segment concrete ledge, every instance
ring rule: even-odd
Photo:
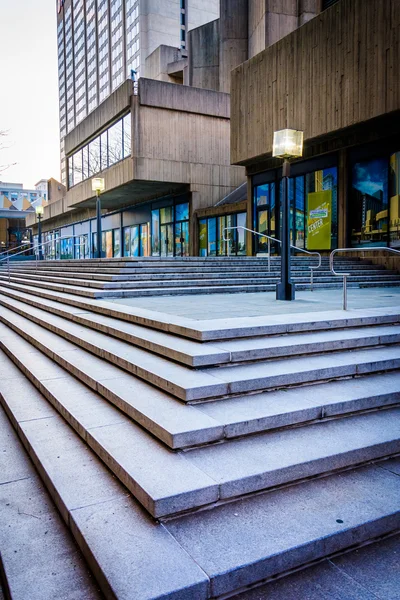
[[[140,78],[139,83],[139,99],[140,105],[155,107],[218,117],[230,119],[230,95],[225,93],[217,92],[209,90],[178,85],[166,82]]]

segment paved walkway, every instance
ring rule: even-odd
[[[195,320],[245,317],[341,310],[343,298],[342,288],[332,290],[300,291],[296,294],[296,300],[292,302],[275,301],[275,293],[270,292],[260,293],[254,293],[178,296],[167,296],[119,299],[109,299],[113,303],[142,308]],[[388,287],[386,288],[357,288],[348,290],[348,309],[359,309],[389,307],[400,307],[400,287]]]
[[[400,600],[400,534],[330,560],[325,560],[317,565],[234,597],[234,600],[383,600]]]

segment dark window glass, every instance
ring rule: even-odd
[[[361,247],[381,246],[387,244],[388,222],[388,160],[384,157],[354,164],[352,171],[352,186],[350,204],[351,245],[356,248]]]
[[[390,159],[389,182],[390,213],[390,244],[392,248],[400,249],[400,151],[391,155]]]

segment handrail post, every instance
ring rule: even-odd
[[[268,239],[268,271],[270,274],[271,270],[271,243],[269,237]]]
[[[347,309],[347,274],[343,276],[343,310],[346,311]]]

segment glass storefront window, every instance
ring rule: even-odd
[[[160,256],[160,225],[159,210],[157,209],[152,211],[152,256]]]
[[[131,155],[131,114],[129,113],[123,118],[123,157],[125,158]]]
[[[306,248],[310,250],[329,250],[337,247],[337,187],[338,183],[337,166],[314,171],[289,179],[288,186],[288,193],[290,205],[290,239],[292,244],[300,248]],[[279,184],[279,208],[276,204],[276,181],[254,186],[254,228],[260,233],[274,237],[280,238],[279,225],[281,217],[282,185],[280,179]],[[259,237],[255,243],[256,252],[266,252],[268,247],[266,238]],[[271,245],[272,250],[276,252],[279,250],[279,245]]]
[[[217,222],[216,218],[209,218],[208,221],[208,256],[216,256],[217,252]]]
[[[139,256],[139,226],[132,226],[131,229],[131,256],[135,257]]]
[[[124,230],[124,256],[131,256],[130,249],[130,227],[125,227]]]
[[[388,161],[385,157],[372,160],[354,163],[352,170],[352,183],[350,203],[350,214],[351,246],[357,248],[387,245],[388,234]]]
[[[92,233],[92,255],[93,257],[97,257],[97,233]]]
[[[167,207],[163,208],[160,209],[160,218],[161,224],[164,224],[173,222],[173,209],[172,205]]]
[[[149,241],[148,228],[148,224],[144,224],[140,226],[140,255],[143,256],[149,256]]]
[[[122,120],[120,120],[117,122],[108,129],[108,151],[109,167],[123,159],[123,148],[122,125]]]
[[[199,256],[203,257],[207,256],[207,219],[203,219],[199,221]]]
[[[183,203],[185,204],[180,204],[176,205],[175,210],[175,220],[178,221],[189,220],[189,203]]]
[[[103,170],[107,169],[109,165],[108,160],[108,136],[107,131],[106,131],[101,134],[100,138],[101,144],[101,170]]]
[[[120,229],[114,229],[113,232],[113,256],[116,258],[121,258]]]
[[[237,229],[237,248],[236,250],[238,255],[246,255],[246,231],[242,229]],[[246,221],[247,217],[246,213],[238,213],[237,216],[237,227],[246,227]]]
[[[396,249],[400,249],[400,152],[390,155],[389,176],[389,187],[390,209],[390,246]]]

